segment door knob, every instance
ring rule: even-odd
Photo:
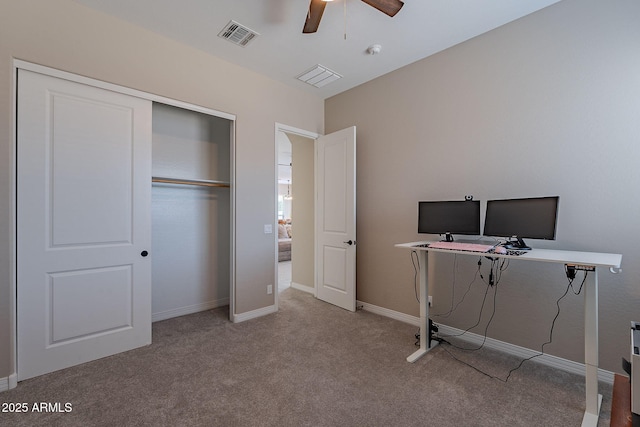
[[[350,245],[355,245],[356,243],[355,241],[349,240],[342,243],[344,243]]]
[[[141,252],[141,256],[144,257],[146,257],[148,255],[148,251],[144,250]]]

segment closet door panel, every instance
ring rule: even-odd
[[[132,226],[133,110],[129,107],[58,93],[50,93],[51,137],[44,148],[50,153],[50,166],[52,246],[132,243]],[[80,209],[76,207],[76,200],[92,200]]]
[[[151,103],[142,99],[20,69],[18,79],[17,214],[17,271],[18,379],[22,380],[151,343],[151,261],[141,251],[150,251],[151,157]]]

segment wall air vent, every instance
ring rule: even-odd
[[[331,70],[324,66],[318,64],[311,69],[306,71],[298,76],[296,78],[300,80],[315,87],[320,88],[343,77],[341,75]]]
[[[218,36],[227,40],[233,43],[244,47],[248,44],[260,34],[258,33],[232,20],[222,29]]]

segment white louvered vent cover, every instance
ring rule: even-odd
[[[343,77],[341,75],[319,64],[297,76],[297,80],[298,79],[306,83],[316,87],[320,88]]]
[[[252,41],[256,37],[260,34],[232,20],[223,28],[223,30],[217,35],[233,43],[244,47]]]

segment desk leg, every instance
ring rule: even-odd
[[[598,276],[597,267],[594,272],[590,272],[585,284],[584,306],[585,326],[585,346],[586,388],[586,407],[582,425],[584,427],[590,426],[597,427],[602,396],[598,394]]]
[[[407,358],[408,362],[413,363],[423,356],[432,348],[438,344],[436,341],[432,342],[431,348],[428,347],[429,328],[428,324],[429,314],[429,306],[428,301],[429,289],[428,285],[429,279],[429,258],[432,255],[426,251],[422,250],[418,251],[420,267],[419,275],[420,285],[419,283],[420,313],[420,348]]]

